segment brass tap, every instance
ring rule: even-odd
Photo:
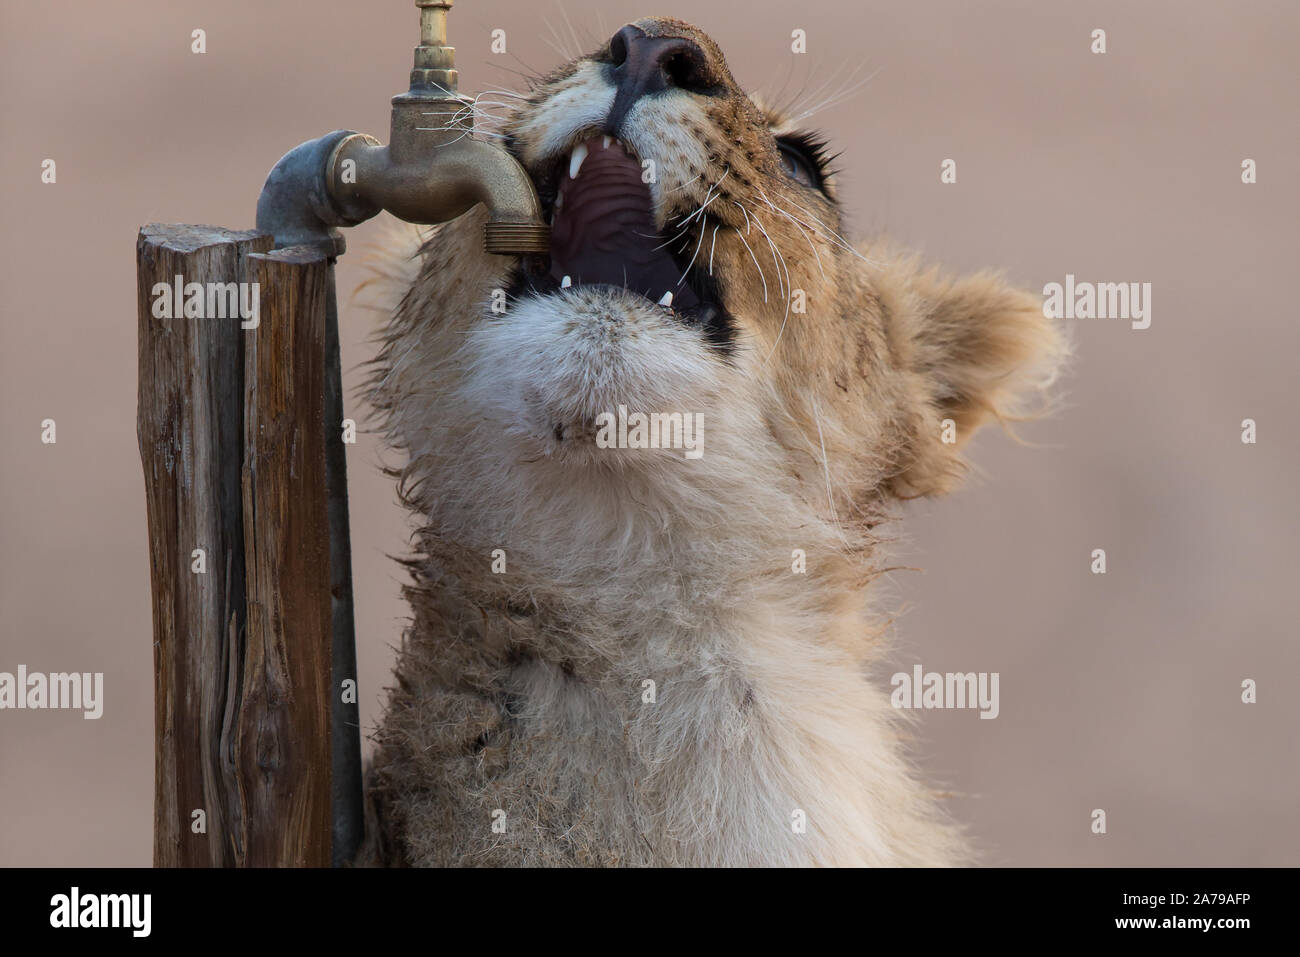
[[[384,210],[401,219],[418,224],[437,224],[454,218],[482,202],[490,213],[485,228],[485,249],[498,254],[543,253],[549,248],[549,233],[534,186],[523,167],[501,147],[473,138],[474,102],[459,95],[454,49],[446,43],[446,18],[454,0],[414,0],[420,11],[421,42],[415,49],[409,90],[392,98],[390,140],[386,147],[369,135],[340,130],[288,153],[268,178],[258,210],[258,227],[276,233],[277,245],[322,239],[315,236],[304,239],[303,219],[326,228],[359,223]],[[301,176],[314,177],[311,183],[302,183]],[[300,208],[310,200],[310,210]]]

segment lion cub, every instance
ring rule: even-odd
[[[1048,385],[1065,349],[1035,298],[986,275],[951,281],[877,247],[848,244],[822,142],[757,106],[737,87],[716,44],[694,26],[653,17],[623,27],[606,45],[541,79],[505,120],[506,145],[531,173],[554,230],[550,256],[520,259],[483,253],[481,209],[437,229],[392,278],[404,293],[386,328],[368,395],[404,464],[396,471],[401,499],[421,520],[405,593],[413,609],[368,778],[371,862],[419,865],[940,865],[966,860],[964,840],[908,768],[887,692],[865,676],[880,647],[864,594],[879,568],[877,529],[897,500],[945,491],[962,472],[958,450],[982,423],[1015,413],[1020,396]]]

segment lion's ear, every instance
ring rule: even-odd
[[[1007,422],[1031,417],[1045,410],[1047,393],[1069,350],[1061,330],[1044,316],[1040,298],[1008,285],[996,275],[982,274],[955,280],[942,278],[934,270],[922,273],[903,265],[883,275],[880,289],[889,339],[902,385],[907,450],[900,462],[891,490],[902,498],[937,493],[950,489],[963,470],[960,451],[980,426],[992,420]]]

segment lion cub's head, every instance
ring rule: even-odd
[[[471,214],[438,230],[425,247],[421,272],[389,329],[372,398],[387,415],[391,436],[411,455],[404,491],[445,536],[474,549],[515,541],[547,521],[552,533],[626,536],[637,515],[662,532],[681,514],[714,530],[727,511],[752,504],[780,522],[810,513],[837,525],[871,525],[889,498],[939,491],[960,469],[956,451],[985,419],[1013,414],[1021,393],[1046,382],[1063,352],[1036,300],[987,275],[951,282],[875,246],[855,247],[847,241],[823,142],[754,104],[739,88],[714,41],[678,19],[648,18],[621,28],[604,46],[536,82],[503,123],[504,142],[532,175],[554,232],[549,257],[497,258],[479,249],[481,217]]]

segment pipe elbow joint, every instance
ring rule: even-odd
[[[502,254],[545,253],[550,246],[550,228],[543,216],[540,200],[531,179],[522,165],[505,150],[481,141],[464,140],[475,152],[470,162],[476,174],[480,200],[488,208],[489,218],[484,227],[485,248],[490,253]]]
[[[379,208],[362,204],[345,204],[337,202],[330,184],[328,172],[340,145],[358,134],[348,130],[336,130],[324,136],[301,144],[282,156],[269,173],[257,201],[256,226],[259,231],[273,235],[275,248],[296,245],[312,245],[338,255],[343,252],[344,242],[336,227],[354,225],[376,214]]]

